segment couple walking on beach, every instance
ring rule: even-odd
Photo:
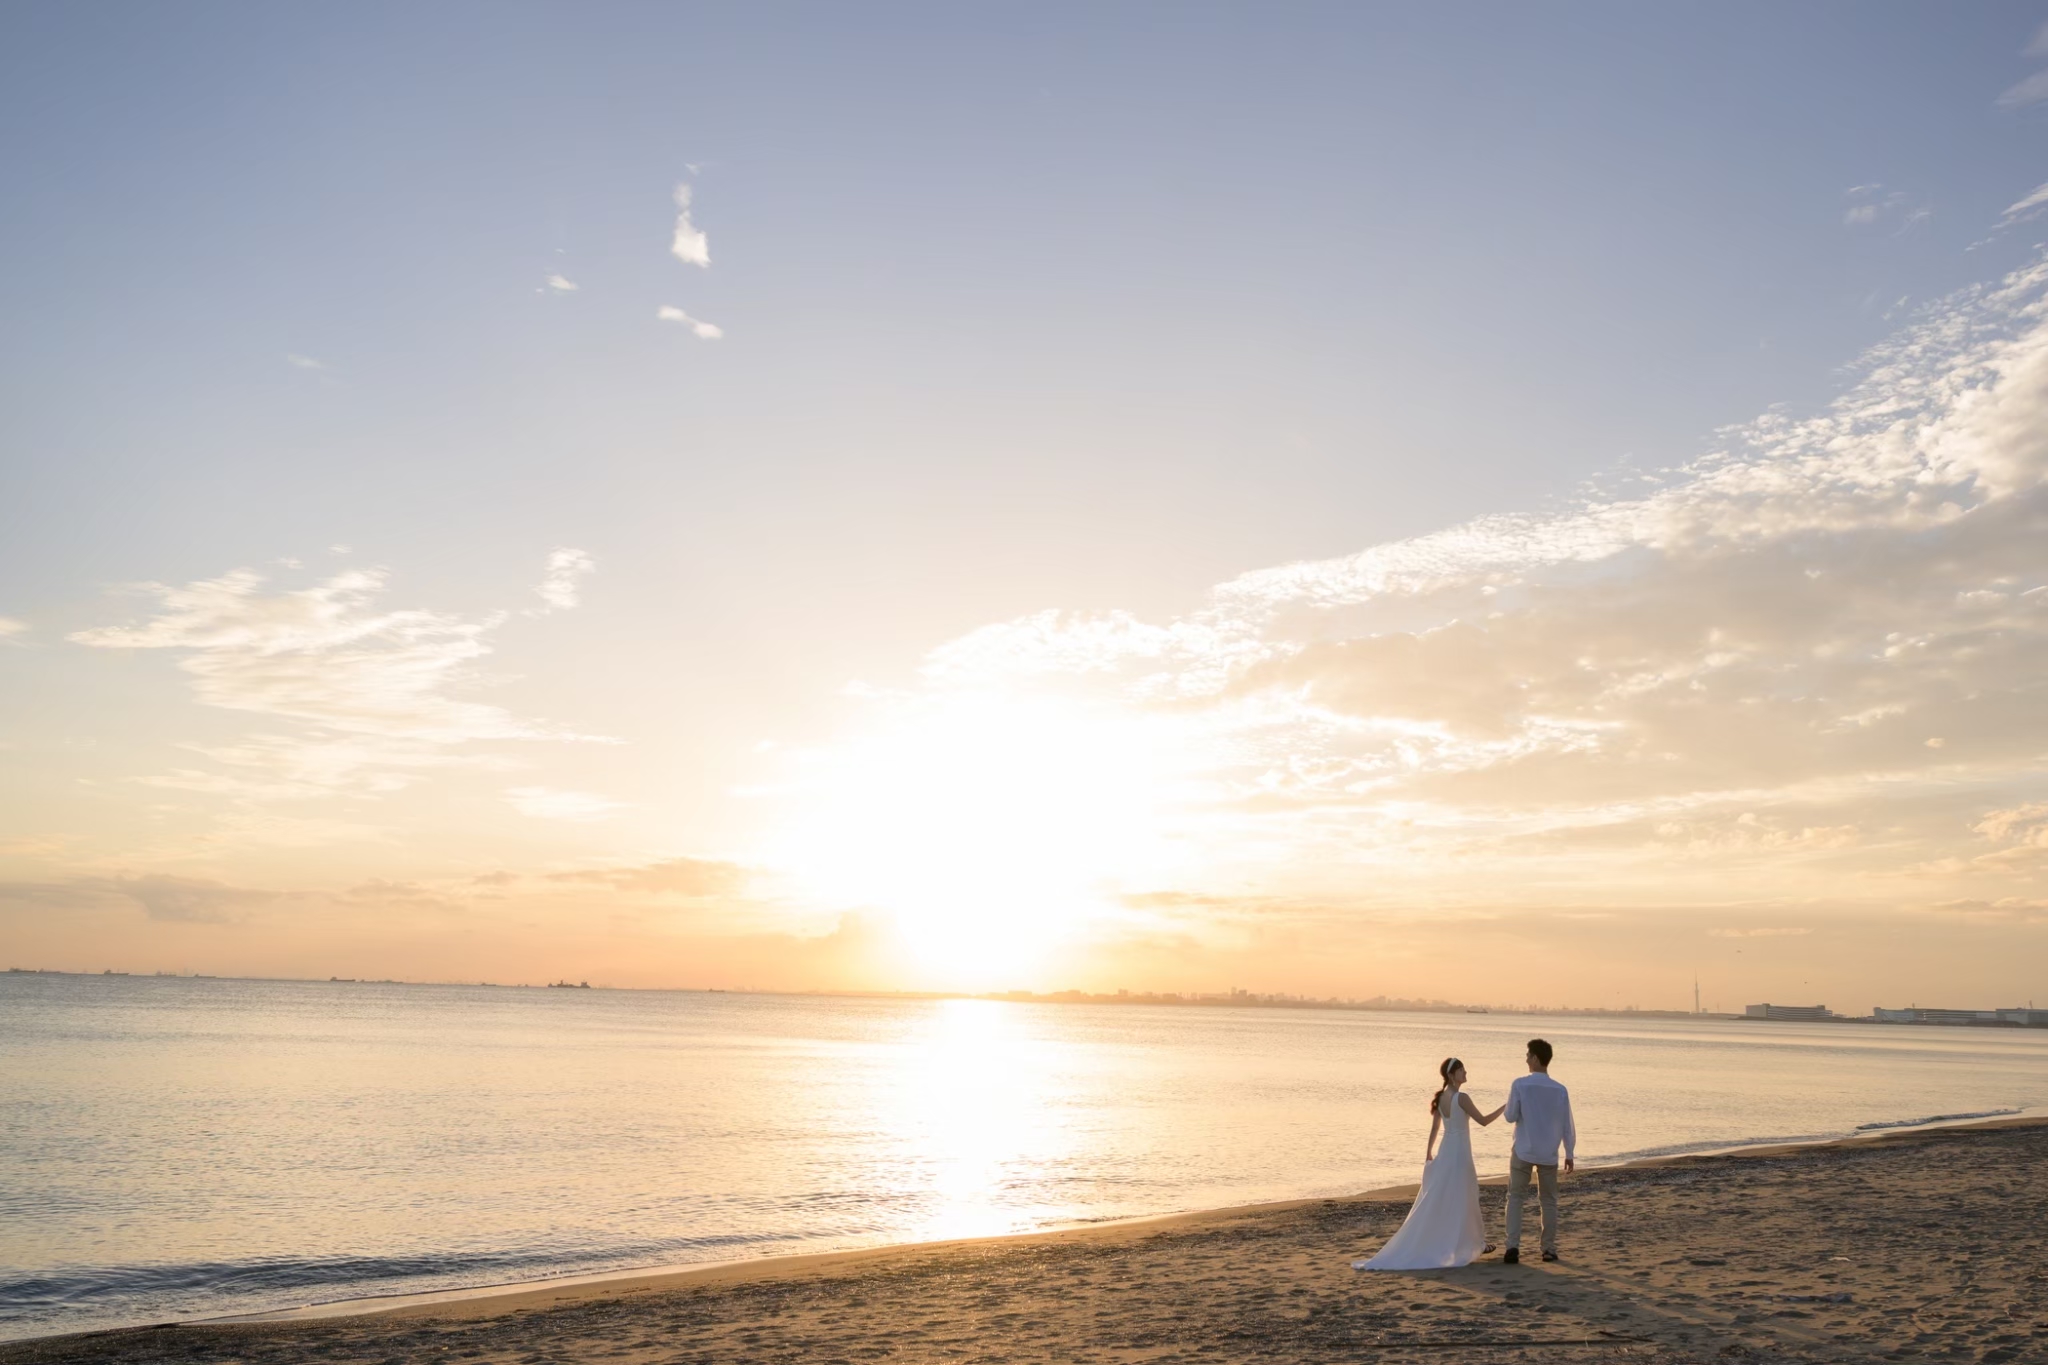
[[[1548,1075],[1553,1047],[1540,1037],[1527,1043],[1527,1073],[1512,1083],[1505,1105],[1484,1114],[1464,1092],[1466,1069],[1457,1057],[1446,1058],[1439,1068],[1443,1084],[1431,1101],[1432,1120],[1420,1190],[1403,1225],[1374,1257],[1352,1263],[1357,1270],[1419,1270],[1464,1266],[1494,1248],[1486,1241],[1471,1141],[1471,1124],[1486,1126],[1504,1115],[1516,1128],[1510,1171],[1504,1263],[1518,1264],[1524,1207],[1533,1175],[1540,1196],[1542,1260],[1557,1260],[1558,1209],[1557,1204],[1558,1153],[1562,1145],[1564,1172],[1573,1170],[1576,1136],[1567,1089]]]

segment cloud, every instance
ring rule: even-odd
[[[691,217],[692,187],[686,183],[677,185],[674,194],[677,215],[671,246],[672,253],[682,262],[708,268],[710,263],[707,235],[694,224]]]
[[[2048,98],[2048,71],[2035,73],[2012,86],[2000,94],[1996,101],[1999,107],[2009,109],[2022,108]]]
[[[1757,928],[1716,928],[1708,931],[1709,936],[1727,938],[1791,937],[1810,935],[1813,931],[1809,928],[1800,927],[1761,927]]]
[[[558,882],[600,884],[619,890],[688,897],[704,897],[735,894],[745,887],[749,874],[746,869],[733,863],[683,857],[639,866],[592,869],[549,874],[549,880]]]
[[[553,273],[547,277],[546,284],[549,289],[555,292],[576,292],[580,288],[577,284],[558,273]]]
[[[1853,187],[1845,193],[1850,202],[1843,219],[1845,225],[1853,227],[1868,227],[1883,221],[1899,222],[1898,232],[1905,232],[1932,217],[1932,208],[1917,203],[1905,192],[1888,189],[1878,182]]]
[[[1339,558],[1273,566],[1218,584],[1202,610],[1158,622],[1123,613],[1049,612],[983,627],[932,651],[913,692],[902,734],[863,735],[867,751],[931,747],[913,714],[942,714],[953,701],[1024,714],[1056,697],[1075,715],[1170,727],[1193,769],[1177,778],[1159,837],[1203,852],[1204,876],[1236,878],[1252,894],[1372,885],[1376,897],[1533,903],[1592,886],[1618,900],[1829,895],[1904,896],[1930,858],[1951,858],[1943,877],[2020,875],[1985,863],[1959,793],[1991,794],[2011,848],[2030,847],[2029,801],[2048,784],[2048,710],[2039,703],[2048,659],[2048,266],[2043,261],[1944,302],[1869,355],[1841,398],[1807,418],[1774,413],[1726,432],[1716,453],[1549,514],[1493,516]],[[1124,890],[1204,884],[1127,880]]]
[[[263,717],[290,727],[211,746],[187,746],[227,769],[176,772],[148,779],[156,785],[259,801],[315,796],[343,790],[372,795],[400,789],[424,769],[472,761],[460,751],[481,741],[584,738],[463,696],[479,682],[473,665],[491,652],[489,636],[506,619],[502,613],[474,619],[416,609],[391,611],[378,604],[387,583],[382,571],[352,569],[300,590],[268,591],[262,575],[243,569],[185,585],[141,584],[135,590],[157,600],[158,611],[143,623],[75,631],[68,639],[93,648],[173,650],[202,705]]]
[[[2048,900],[2007,897],[1995,900],[1961,899],[1937,903],[1928,908],[1938,913],[1954,915],[1967,919],[2024,924],[2048,923]]]
[[[535,589],[548,611],[573,609],[579,604],[578,585],[581,579],[594,571],[595,565],[590,556],[580,549],[562,547],[554,550],[549,555],[543,580]]]
[[[233,887],[216,881],[163,875],[75,878],[62,882],[0,882],[0,900],[59,909],[80,909],[125,902],[141,909],[149,919],[181,923],[231,923],[245,917],[246,913],[287,898],[279,893]]]
[[[538,786],[523,786],[509,789],[505,793],[506,801],[519,813],[533,818],[577,822],[589,822],[604,819],[624,808],[623,803],[585,792],[561,790]]]
[[[26,633],[29,629],[28,623],[17,618],[0,616],[0,640]]]
[[[682,309],[671,305],[662,305],[657,311],[657,319],[686,324],[694,334],[703,339],[712,340],[721,338],[724,334],[722,328],[714,324],[693,318]]]
[[[294,353],[287,353],[284,357],[286,363],[294,368],[310,371],[326,371],[329,367],[324,363],[311,357]]]
[[[128,879],[118,884],[120,891],[141,906],[150,918],[178,922],[227,922],[239,917],[246,910],[272,903],[279,898],[273,893],[235,888],[211,881],[159,875],[151,875]]]
[[[2048,848],[2048,802],[2030,802],[2017,806],[1988,812],[1974,825],[1975,831],[1986,838],[2002,842],[2019,842]]]
[[[2003,229],[2031,219],[2048,207],[2048,183],[2044,183],[2007,208],[2000,217],[1996,225],[1996,229]],[[2048,77],[2048,73],[2043,73],[2043,77]]]

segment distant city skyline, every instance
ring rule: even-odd
[[[2048,925],[2048,11],[2037,5],[1395,10],[1280,7],[633,9],[461,4],[290,12],[224,5],[33,10],[0,60],[0,161],[20,190],[0,212],[17,271],[0,350],[0,966],[849,990],[1220,990],[1504,1001],[1538,978],[1558,1004],[1687,1009],[1698,972],[1718,1000],[2036,997]]]

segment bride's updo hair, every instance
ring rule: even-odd
[[[1433,1095],[1429,1106],[1432,1114],[1440,1114],[1440,1102],[1443,1091],[1450,1086],[1449,1078],[1452,1072],[1463,1065],[1459,1058],[1448,1057],[1440,1064],[1439,1071],[1443,1083],[1438,1092]]]

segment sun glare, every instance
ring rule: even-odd
[[[774,861],[821,903],[886,912],[918,974],[929,984],[984,989],[1019,983],[1052,949],[1120,914],[1120,892],[1156,882],[1176,859],[1160,819],[1175,796],[1175,753],[1164,722],[1123,709],[1009,695],[979,694],[931,699],[897,708],[871,732],[810,757],[795,792],[795,812],[779,833]]]

